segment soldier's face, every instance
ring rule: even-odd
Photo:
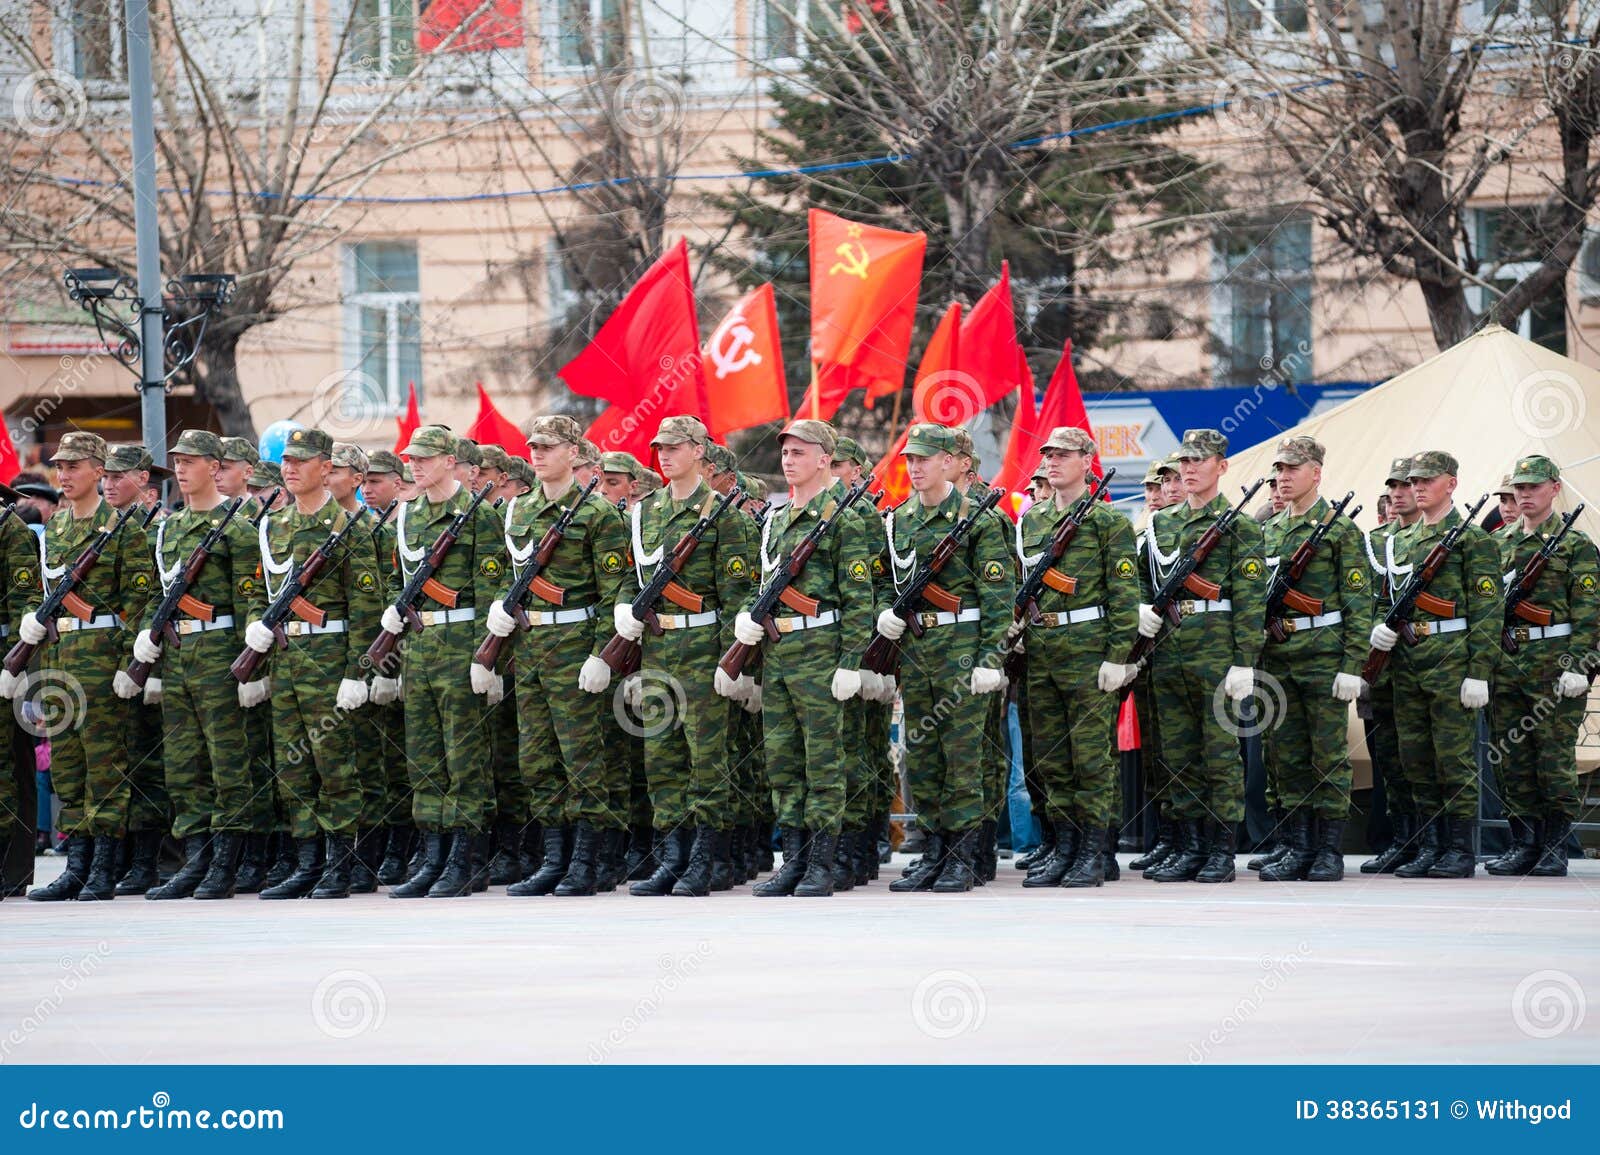
[[[365,482],[365,495],[369,504],[380,510],[387,507],[397,499],[399,487],[399,476],[392,473],[369,474]]]
[[[549,446],[529,444],[531,465],[536,477],[541,481],[560,481],[566,479],[573,471],[573,465],[577,451],[577,446],[569,442]]]
[[[1067,492],[1074,491],[1083,485],[1090,461],[1089,456],[1081,451],[1062,449],[1046,449],[1042,455],[1047,477],[1052,489]]]
[[[1146,496],[1147,505],[1150,509],[1157,510],[1165,508],[1168,504],[1165,499],[1163,487],[1158,481],[1144,484],[1144,489]]]
[[[327,487],[336,500],[343,502],[353,497],[363,480],[364,476],[349,466],[332,466],[328,472]]]
[[[468,462],[455,460],[452,469],[456,480],[466,487],[476,490],[479,471],[479,467]]]
[[[578,484],[585,487],[596,477],[598,470],[594,465],[582,465],[574,467],[574,476]]]
[[[104,464],[90,458],[57,462],[58,487],[67,501],[81,500],[93,496],[104,475]]]
[[[654,446],[656,451],[661,472],[669,481],[682,480],[697,476],[699,472],[699,464],[703,456],[703,448],[692,442],[679,442],[670,444],[659,443]]]
[[[418,491],[441,486],[452,478],[460,480],[455,457],[451,453],[424,457],[412,456],[411,461],[412,471]]]
[[[781,466],[786,480],[792,487],[814,481],[821,475],[830,474],[831,459],[822,447],[794,436],[787,436],[781,439]]]
[[[718,471],[707,469],[702,474],[708,485],[719,494],[726,494],[730,492],[736,483],[735,474],[731,471]]]
[[[219,464],[215,458],[197,456],[188,454],[174,454],[170,457],[180,493],[187,497],[199,492],[204,492],[213,487]]]
[[[329,458],[320,455],[308,458],[284,457],[281,462],[281,470],[284,481],[284,490],[295,496],[309,496],[327,488],[327,478],[330,467]]]
[[[1439,512],[1450,503],[1457,484],[1457,478],[1447,475],[1424,478],[1414,476],[1409,479],[1418,510],[1425,514],[1431,515]]]
[[[105,474],[103,490],[107,502],[119,510],[138,501],[148,474],[143,471],[109,471]]]
[[[944,480],[953,484],[958,483],[963,480],[971,465],[970,459],[962,455],[947,455],[948,462],[944,467]]]
[[[1298,464],[1279,463],[1276,468],[1274,496],[1286,504],[1292,504],[1316,492],[1321,476],[1321,467],[1313,462]]]
[[[848,487],[852,487],[860,482],[863,472],[862,467],[853,460],[834,460],[830,466],[833,476],[841,481]]]
[[[1546,482],[1514,484],[1515,496],[1514,500],[1516,511],[1531,524],[1539,524],[1549,517],[1555,499],[1561,488],[1560,481],[1547,481]]]
[[[247,490],[247,480],[252,470],[250,463],[239,459],[220,462],[216,475],[217,489],[226,496],[243,496]]]
[[[1183,501],[1183,492],[1180,478],[1177,472],[1172,470],[1166,470],[1161,473],[1161,483],[1165,506],[1169,507]]]
[[[1222,474],[1226,471],[1227,465],[1226,459],[1221,457],[1207,457],[1198,459],[1183,458],[1178,464],[1180,482],[1183,493],[1187,496],[1211,493],[1218,488]]]
[[[1393,518],[1413,514],[1418,510],[1410,482],[1392,481],[1387,483],[1387,491],[1389,499],[1389,513]]]
[[[613,504],[627,499],[631,496],[632,480],[630,474],[613,472],[603,472],[600,490],[603,497]]]
[[[1499,509],[1503,522],[1508,524],[1517,518],[1521,513],[1520,505],[1517,496],[1514,492],[1513,494],[1501,494],[1497,495]]]
[[[944,453],[933,455],[925,455],[906,453],[905,458],[911,488],[918,493],[929,493],[943,486],[949,478],[955,459],[952,454]]]

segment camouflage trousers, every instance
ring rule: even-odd
[[[496,820],[514,823],[519,829],[529,821],[530,799],[528,784],[521,763],[520,725],[515,663],[501,663],[507,673],[502,677],[505,695],[500,703],[489,710],[489,734]]]
[[[1173,777],[1171,769],[1164,756],[1158,715],[1156,710],[1151,675],[1143,672],[1134,684],[1133,700],[1139,726],[1139,763],[1147,805],[1155,807],[1159,813],[1167,808],[1172,793]]]
[[[930,627],[921,638],[902,638],[900,682],[906,740],[907,774],[919,825],[925,830],[955,832],[977,825],[984,816],[984,774],[989,764],[987,725],[992,701],[988,696],[970,693],[970,657],[976,648],[976,622]]]
[[[133,737],[133,701],[117,698],[112,688],[113,677],[124,661],[120,629],[69,632],[44,650],[44,667],[31,676],[28,696],[43,717],[36,728],[51,739],[51,780],[62,805],[57,828],[68,834],[121,836],[126,828],[131,790],[128,759]]]
[[[1401,768],[1391,678],[1386,674],[1368,692],[1368,703],[1372,717],[1365,721],[1366,742],[1375,780],[1382,775],[1386,810],[1389,815],[1413,814],[1417,808]]]
[[[1478,775],[1475,757],[1476,713],[1460,706],[1460,688],[1466,669],[1464,656],[1417,653],[1449,639],[1435,636],[1423,639],[1418,647],[1390,662],[1401,771],[1411,792],[1416,814],[1426,821],[1442,815],[1475,819],[1478,806]]]
[[[713,625],[699,628],[668,631],[659,637],[645,636],[641,671],[643,704],[639,713],[645,742],[645,766],[655,829],[665,831],[684,825],[724,828],[732,824],[730,761],[733,712],[741,707],[714,692],[712,684],[718,653],[719,630]]]
[[[317,837],[320,833],[354,836],[363,805],[355,752],[358,715],[338,710],[335,703],[345,664],[347,633],[290,638],[287,648],[273,653],[271,672],[272,741],[278,794],[289,821],[289,834],[299,841]]]
[[[984,799],[983,818],[998,821],[1005,806],[1010,768],[1011,751],[1008,724],[1007,693],[1001,692],[989,696],[988,709],[985,725],[985,765],[983,785]]]
[[[1030,633],[1027,681],[1027,697],[1033,746],[1031,758],[1044,791],[1043,819],[1072,822],[1081,827],[1108,827],[1120,818],[1115,732],[1119,695],[1100,692],[1096,680],[1101,657],[1034,641]]]
[[[145,705],[142,701],[134,700],[131,741],[129,753],[130,792],[128,831],[167,831],[172,822],[172,807],[165,781],[163,753],[164,740],[163,705]]]
[[[752,825],[760,821],[771,812],[770,790],[765,771],[765,757],[760,716],[746,711],[741,704],[733,712],[733,732],[731,821],[733,825]]]
[[[1490,708],[1488,760],[1495,772],[1497,786],[1506,815],[1532,820],[1577,818],[1581,809],[1575,748],[1586,710],[1586,699],[1557,698],[1552,687],[1561,668],[1507,657],[1495,685]],[[1524,643],[1524,650],[1539,646],[1539,642]]]
[[[762,728],[766,770],[776,822],[780,827],[829,834],[840,834],[845,814],[847,781],[859,740],[846,731],[847,705],[832,698],[831,680],[838,661],[837,626],[826,626],[787,634],[764,646]]]
[[[527,809],[521,819],[552,826],[584,821],[598,829],[625,827],[628,815],[617,804],[623,792],[617,778],[623,767],[607,746],[605,717],[622,690],[618,679],[602,694],[589,694],[577,688],[578,673],[590,651],[594,634],[593,624],[587,621],[563,625],[535,626],[517,638],[516,714],[520,737],[520,764]]]
[[[479,832],[488,829],[493,813],[493,779],[490,761],[488,708],[485,699],[471,691],[469,664],[480,639],[481,625],[475,620],[435,624],[406,640],[403,666],[406,757],[413,801],[413,821],[420,830],[434,832],[457,829]]]
[[[1244,816],[1244,772],[1238,736],[1241,726],[1232,702],[1220,699],[1216,692],[1231,664],[1230,655],[1172,653],[1173,642],[1170,637],[1153,659],[1153,696],[1158,710],[1162,755],[1171,772],[1170,815],[1180,820],[1213,820],[1236,825]]]
[[[1348,745],[1349,705],[1332,697],[1331,689],[1340,665],[1340,656],[1322,657],[1301,654],[1285,658],[1269,647],[1263,656],[1258,674],[1264,693],[1258,696],[1262,717],[1265,762],[1269,784],[1269,801],[1290,814],[1303,807],[1323,819],[1344,819],[1348,816],[1352,773]],[[1279,711],[1275,718],[1264,716],[1267,711]]]
[[[252,797],[249,812],[249,830],[254,833],[286,833],[288,829],[287,815],[277,794],[275,768],[272,751],[272,713],[270,702],[246,709],[237,708],[237,691],[235,691],[236,708],[250,761],[252,789]]]
[[[251,750],[238,700],[238,684],[227,668],[239,652],[239,634],[232,629],[188,635],[179,647],[167,646],[162,660],[166,787],[173,803],[172,833],[180,839],[208,832],[244,832],[252,829],[252,818],[262,810],[255,758],[260,754]],[[223,724],[237,718],[240,724]]]

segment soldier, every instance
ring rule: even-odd
[[[1003,642],[1014,594],[1014,559],[1001,524],[985,517],[961,544],[937,583],[961,605],[958,611],[919,612],[924,635],[906,639],[907,622],[887,607],[877,615],[877,632],[902,643],[901,692],[906,723],[908,778],[927,844],[918,866],[889,887],[894,891],[936,890],[947,893],[969,890],[977,880],[975,865],[985,802],[983,776],[988,764],[985,729],[992,695],[1004,693]],[[911,427],[904,450],[913,496],[886,519],[885,539],[895,586],[907,580],[972,506],[950,482],[958,442],[954,430],[921,422]]]
[[[579,442],[576,462],[574,468],[574,475],[580,486],[587,486],[588,482],[597,476],[601,476],[601,454],[597,444],[585,438]],[[596,492],[605,497],[601,487],[597,487]],[[528,491],[532,488],[536,481],[530,481]]]
[[[1178,848],[1177,823],[1170,810],[1172,775],[1162,753],[1151,678],[1138,678],[1134,684],[1134,700],[1139,726],[1139,757],[1146,806],[1155,808],[1157,819],[1156,842],[1147,853],[1130,861],[1130,869],[1140,871],[1147,879]],[[1176,456],[1169,456],[1151,461],[1144,478],[1145,510],[1136,527],[1136,561],[1142,575],[1148,567],[1148,538],[1144,531],[1158,512],[1182,501]]]
[[[726,509],[704,536],[677,580],[701,605],[670,603],[657,615],[663,634],[644,637],[645,623],[634,616],[630,603],[678,539],[716,505],[717,496],[701,479],[700,466],[709,437],[703,424],[691,416],[665,417],[652,443],[670,487],[631,512],[632,571],[624,574],[614,612],[615,631],[630,640],[644,639],[641,676],[681,687],[682,705],[671,726],[646,728],[645,763],[653,814],[657,871],[629,888],[632,895],[708,895],[715,861],[731,853],[729,781],[730,729],[736,704],[754,689],[751,678],[728,679],[716,663],[734,637],[726,614],[744,601],[751,587],[754,550],[750,520],[739,511]]]
[[[477,479],[477,487],[490,483],[495,487],[488,498],[492,502],[505,498],[507,494],[503,492],[510,477],[509,470],[510,456],[501,446],[490,444],[478,446],[481,461]]]
[[[23,520],[20,512],[26,505],[20,492],[0,482],[0,496],[14,504],[13,511],[0,522],[0,573],[3,577],[4,591],[0,599],[0,639],[9,639],[31,600],[38,598],[38,547],[36,537]],[[0,721],[0,821],[7,828],[20,817],[31,830],[38,819],[32,814],[19,814],[25,786],[34,774],[32,733],[23,744],[31,757],[20,761],[13,757],[19,745],[15,731],[22,719],[21,703],[11,703],[12,707]],[[9,701],[20,693],[25,682],[0,668],[0,698]],[[0,898],[4,898],[6,887],[0,883]],[[9,648],[11,641],[5,640],[2,647]]]
[[[403,665],[406,749],[411,778],[415,824],[423,832],[424,854],[419,870],[390,892],[390,898],[461,897],[487,883],[487,833],[493,818],[493,780],[489,757],[486,709],[501,701],[503,678],[471,661],[481,634],[478,612],[497,596],[506,570],[499,520],[488,504],[481,504],[433,576],[433,584],[416,606],[425,628],[405,639]],[[401,506],[395,517],[398,564],[392,588],[401,589],[444,529],[471,504],[473,496],[460,481],[456,455],[458,439],[441,425],[419,427],[404,450],[421,493]],[[406,633],[405,623],[394,604],[383,610],[382,627],[397,636]]]
[[[1593,541],[1575,527],[1567,533],[1547,563],[1526,604],[1549,613],[1549,625],[1531,625],[1519,619],[1511,632],[1516,651],[1500,655],[1496,698],[1491,709],[1490,758],[1512,834],[1511,846],[1485,866],[1494,875],[1566,876],[1567,841],[1581,804],[1574,753],[1589,693],[1588,677],[1600,639],[1600,562]],[[1499,539],[1501,570],[1512,582],[1561,524],[1552,506],[1562,487],[1559,469],[1549,457],[1534,455],[1519,459],[1511,476],[1519,516]]]
[[[1053,851],[1030,870],[1024,887],[1098,887],[1106,880],[1106,847],[1110,828],[1119,820],[1115,731],[1120,690],[1137,676],[1137,668],[1123,663],[1138,623],[1139,586],[1134,534],[1127,519],[1105,502],[1096,502],[1054,568],[1058,580],[1045,586],[1036,601],[1042,620],[1031,624],[1024,620],[1010,628],[1026,635],[1028,704],[1031,720],[1032,761],[1045,789],[1044,817],[1054,828]],[[1017,560],[1028,572],[1039,564],[1060,521],[1085,495],[1096,447],[1091,435],[1078,427],[1054,428],[1041,451],[1054,496],[1030,509],[1016,527]]]
[[[248,493],[259,503],[277,493],[270,508],[273,513],[287,507],[293,497],[285,485],[282,470],[278,463],[264,460],[257,463],[252,469],[248,477]]]
[[[620,513],[596,492],[584,497],[540,577],[563,594],[558,602],[530,593],[526,610],[531,629],[518,637],[515,709],[521,743],[517,758],[525,781],[525,802],[510,836],[520,840],[522,824],[532,820],[540,825],[545,857],[536,872],[507,888],[508,895],[594,895],[603,869],[610,889],[616,886],[627,815],[616,805],[626,794],[612,779],[627,768],[606,749],[605,717],[612,705],[606,694],[612,671],[597,655],[611,637],[611,620],[596,608],[612,605],[627,561],[627,535]],[[505,540],[513,579],[530,560],[546,531],[569,510],[580,492],[573,474],[583,428],[567,415],[534,418],[527,435],[540,492],[527,499],[512,498],[504,512]],[[501,599],[490,603],[486,623],[490,634],[511,638],[517,623]]]
[[[1515,532],[1514,528],[1521,517],[1511,473],[1504,474],[1499,485],[1492,493],[1497,498],[1499,525],[1497,531],[1503,533]]]
[[[52,884],[28,892],[30,901],[113,899],[117,859],[128,816],[130,784],[128,765],[130,733],[133,725],[131,700],[142,695],[138,686],[121,669],[131,657],[132,631],[119,629],[122,620],[141,620],[154,581],[148,544],[138,518],[130,518],[75,592],[93,609],[90,617],[62,616],[55,621],[59,637],[44,650],[43,668],[25,683],[63,681],[80,686],[86,715],[52,734],[51,778],[62,805],[57,827],[68,835],[68,866]],[[111,507],[97,493],[109,450],[98,434],[76,431],[63,434],[53,461],[65,503],[45,526],[38,562],[46,594],[100,531],[116,520]],[[31,609],[18,622],[17,634],[30,645],[45,642],[48,630]],[[32,574],[12,574],[17,586],[32,586]]]
[[[250,476],[261,459],[257,448],[243,437],[223,437],[222,442],[224,457],[217,474],[216,488],[225,499],[251,496],[249,486]],[[248,506],[240,509],[241,514],[247,513]],[[250,510],[252,518],[255,510]]]
[[[1349,705],[1359,697],[1370,622],[1370,587],[1360,532],[1348,517],[1337,517],[1293,590],[1321,605],[1322,613],[1304,615],[1285,607],[1280,623],[1287,636],[1280,643],[1269,634],[1263,644],[1261,669],[1281,690],[1282,711],[1265,733],[1265,759],[1282,815],[1287,815],[1288,852],[1260,870],[1261,881],[1338,881],[1345,875],[1341,844],[1348,812],[1351,775],[1347,737]],[[1280,441],[1274,460],[1278,493],[1286,507],[1265,524],[1264,538],[1268,567],[1287,566],[1303,542],[1334,513],[1319,492],[1325,450],[1316,440],[1303,435]]]
[[[637,480],[643,472],[643,467],[631,454],[620,451],[610,451],[601,455],[602,482],[598,492],[608,501],[620,510],[628,509],[638,497]]]
[[[1392,679],[1400,764],[1416,808],[1413,817],[1421,844],[1414,858],[1393,870],[1397,877],[1467,878],[1475,873],[1473,834],[1477,818],[1478,784],[1474,754],[1475,712],[1488,704],[1489,686],[1499,652],[1500,558],[1494,543],[1482,529],[1470,525],[1428,590],[1428,606],[1419,605],[1411,621],[1418,641],[1394,654]],[[1451,454],[1433,449],[1411,457],[1408,478],[1421,517],[1395,534],[1385,548],[1390,596],[1462,517],[1453,505],[1458,466]],[[1370,645],[1384,651],[1394,650],[1398,635],[1380,620],[1372,627]],[[1381,617],[1389,606],[1380,599],[1375,612]]]
[[[391,887],[406,880],[407,864],[416,843],[416,830],[411,821],[413,804],[406,764],[404,714],[398,681],[391,688],[381,674],[374,677],[368,705],[376,719],[381,749],[382,799],[376,813],[381,816],[384,855],[375,872],[378,884]],[[370,453],[362,492],[372,510],[382,511],[399,501],[405,467],[398,455],[389,450],[377,450]],[[393,585],[395,568],[394,525],[392,517],[381,527],[375,545],[379,581],[386,590]]]
[[[327,487],[334,441],[321,429],[298,429],[290,433],[283,451],[282,474],[294,505],[262,519],[257,536],[264,598],[269,603],[307,558],[335,532],[344,532],[341,545],[304,598],[313,609],[284,623],[287,646],[274,652],[275,634],[256,617],[245,627],[245,645],[261,654],[273,653],[270,691],[276,780],[296,848],[296,869],[286,879],[259,892],[262,899],[343,898],[350,896],[355,839],[364,803],[355,752],[356,731],[348,715],[364,706],[369,696],[358,639],[375,636],[374,619],[382,602],[372,539],[335,500]]]
[[[1220,587],[1219,598],[1184,600],[1178,604],[1184,623],[1169,632],[1152,658],[1153,694],[1157,704],[1163,757],[1173,773],[1172,813],[1179,825],[1180,847],[1153,871],[1155,881],[1233,882],[1236,827],[1244,812],[1243,781],[1236,727],[1220,716],[1216,705],[1224,696],[1237,703],[1251,696],[1262,635],[1266,572],[1260,524],[1240,517],[1196,573]],[[1185,502],[1158,513],[1146,528],[1148,593],[1154,594],[1175,564],[1232,504],[1218,490],[1227,468],[1227,438],[1214,429],[1188,429],[1176,454]],[[1146,603],[1139,607],[1139,633],[1152,638],[1159,636],[1166,621]]]
[[[471,493],[482,487],[478,477],[483,460],[480,446],[472,439],[459,436],[456,440],[456,464],[454,470],[455,479]]]
[[[720,494],[727,494],[737,482],[737,459],[728,447],[709,442],[706,447],[706,455],[700,463],[700,472],[702,480],[715,491]]]

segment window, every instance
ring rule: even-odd
[[[799,58],[805,51],[805,38],[797,24],[804,24],[815,36],[826,36],[830,30],[824,7],[825,0],[762,0],[756,11],[757,28],[756,33],[760,56],[765,59]]]
[[[352,0],[351,23],[346,41],[347,58],[353,67],[381,76],[396,77],[407,75],[416,64],[415,0]]]
[[[1236,33],[1261,31],[1267,29],[1298,33],[1308,31],[1307,0],[1224,0],[1227,26],[1228,31]]]
[[[1218,289],[1215,335],[1223,347],[1214,374],[1219,385],[1239,386],[1269,381],[1290,382],[1309,380],[1312,374],[1311,288],[1312,284],[1311,224],[1303,219],[1287,219],[1269,227],[1247,227],[1229,231],[1217,242],[1222,276]]]
[[[422,382],[420,300],[417,251],[414,242],[360,242],[346,248],[348,262],[345,319],[350,365],[362,375],[354,380],[369,383],[374,395],[366,400],[375,410],[387,408],[398,412],[405,401],[408,383],[416,383],[420,398]]]
[[[557,25],[554,38],[557,48],[557,64],[568,68],[595,67],[606,69],[617,67],[627,61],[627,34],[623,0],[557,0]]]
[[[1473,214],[1474,240],[1479,265],[1478,274],[1503,293],[1539,267],[1541,250],[1539,222],[1534,209],[1496,208],[1476,210]],[[1519,335],[1563,355],[1567,353],[1565,278],[1558,280],[1540,300],[1536,301],[1518,318],[1516,328]],[[1474,308],[1481,312],[1494,303],[1484,288],[1474,286],[1470,291]]]
[[[124,37],[120,0],[70,0],[70,37],[64,47],[70,59],[70,72],[78,81],[122,82],[126,79],[124,65]]]
[[[546,323],[553,329],[561,327],[569,313],[580,304],[582,294],[573,285],[565,254],[553,239],[546,244],[544,252],[544,266],[547,309]]]

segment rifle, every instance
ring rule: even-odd
[[[75,618],[87,622],[95,616],[94,609],[75,591],[86,579],[110,542],[139,507],[136,503],[131,503],[120,512],[115,521],[99,530],[35,612],[35,617],[45,627],[49,640],[53,642],[60,636],[55,621],[64,607]],[[25,669],[42,643],[29,643],[19,639],[7,654],[3,663],[3,669],[16,677]]]
[[[159,502],[150,507],[140,527],[147,530],[160,512],[162,507]]]
[[[682,586],[676,579],[695,551],[700,541],[723,512],[742,495],[742,490],[736,485],[681,537],[631,603],[632,612],[657,636],[663,633],[654,607],[663,595],[690,612],[699,612],[704,599]],[[598,655],[614,673],[626,676],[638,670],[642,652],[640,643],[615,634]]]
[[[758,528],[763,528],[772,508],[772,503],[768,501],[761,501],[749,511]]]
[[[210,623],[215,617],[214,607],[190,596],[188,592],[210,554],[222,539],[227,527],[243,503],[243,499],[237,497],[226,506],[222,519],[213,526],[194,549],[173,582],[167,587],[151,621],[150,631],[153,638],[161,638],[177,649],[180,645],[179,634],[173,623],[180,609],[192,618]],[[144,686],[154,666],[136,659],[127,666],[126,674],[139,686]]]
[[[1268,589],[1266,600],[1266,630],[1273,642],[1282,643],[1289,637],[1282,621],[1285,607],[1300,615],[1314,617],[1323,614],[1324,602],[1297,591],[1294,586],[1303,576],[1315,552],[1354,496],[1352,489],[1331,509],[1328,515],[1298,547],[1287,563],[1281,563],[1275,572]],[[1349,515],[1352,519],[1362,508],[1358,506]]]
[[[898,591],[889,608],[905,621],[914,637],[921,637],[925,632],[915,608],[922,599],[945,613],[959,611],[959,600],[933,583],[958,547],[976,526],[979,518],[996,505],[1002,496],[1000,489],[991,488],[980,502],[941,539],[928,558]],[[878,632],[861,658],[861,667],[881,675],[892,675],[899,667],[899,643]]]
[[[263,625],[272,630],[279,650],[287,647],[287,634],[282,625],[291,614],[320,627],[326,619],[326,613],[308,601],[305,596],[327,567],[335,550],[341,546],[345,534],[357,526],[356,518],[350,517],[342,528],[334,530],[285,582],[260,619]],[[244,683],[251,681],[264,655],[246,646],[231,665],[230,669],[237,682]],[[392,503],[380,517],[372,532],[374,537],[398,503]],[[258,519],[267,513],[270,502],[266,502]]]
[[[845,512],[863,496],[874,479],[868,474],[839,500],[830,516],[821,517],[793,549],[759,592],[749,615],[765,629],[768,637],[775,641],[782,636],[772,618],[780,603],[805,616],[816,616],[820,607],[818,601],[801,594],[791,586],[802,572],[823,537]],[[756,648],[735,640],[717,664],[731,679],[739,677]]]
[[[1179,559],[1153,598],[1151,605],[1155,613],[1166,615],[1175,627],[1180,622],[1179,595],[1186,592],[1196,599],[1215,600],[1222,590],[1220,586],[1199,577],[1197,571],[1236,521],[1265,481],[1263,477],[1244,491],[1241,500],[1222,514],[1208,527],[1185,555]],[[1145,660],[1155,648],[1155,639],[1138,635],[1124,664],[1135,665]]]
[[[1551,625],[1552,617],[1551,611],[1536,606],[1528,600],[1535,586],[1560,542],[1568,533],[1585,506],[1580,503],[1574,510],[1565,516],[1559,529],[1548,537],[1544,544],[1528,561],[1506,591],[1504,623],[1502,633],[1502,649],[1509,654],[1515,654],[1521,646],[1515,636],[1515,620],[1519,619],[1532,625],[1542,627]]]
[[[598,485],[599,479],[597,475],[578,494],[571,504],[544,533],[529,561],[513,581],[502,601],[523,632],[532,627],[523,606],[530,591],[548,602],[558,605],[564,604],[565,592],[542,577],[542,571],[547,565],[583,502]],[[506,639],[490,632],[474,653],[474,662],[489,669],[493,669]]]
[[[1474,522],[1478,513],[1489,497],[1485,493],[1455,527],[1451,528],[1409,577],[1403,587],[1393,596],[1391,607],[1384,615],[1382,624],[1399,634],[1407,646],[1414,646],[1418,641],[1410,620],[1419,604],[1429,612],[1448,617],[1453,605],[1427,594],[1427,588],[1437,576],[1462,535]],[[1391,652],[1374,649],[1370,650],[1360,676],[1370,685],[1374,684],[1387,664]]]
[[[474,494],[473,500],[441,532],[426,556],[422,560],[393,604],[408,630],[420,632],[424,627],[423,619],[415,607],[423,592],[447,607],[454,607],[456,597],[435,581],[433,576],[475,512],[492,491],[494,486],[486,483],[483,488]],[[385,670],[401,636],[381,629],[365,654],[368,663],[380,674]]]

